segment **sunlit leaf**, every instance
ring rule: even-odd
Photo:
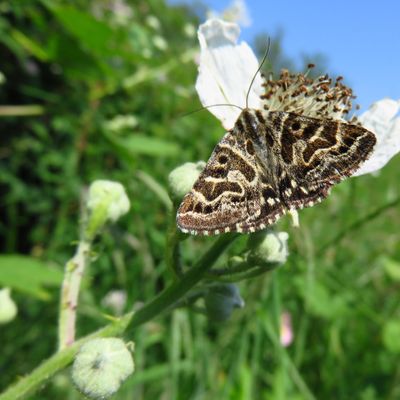
[[[0,285],[3,286],[12,288],[43,300],[47,300],[50,296],[49,292],[44,288],[47,286],[58,286],[61,284],[63,275],[62,271],[55,268],[51,268],[46,264],[32,257],[17,255],[2,255],[0,258]]]

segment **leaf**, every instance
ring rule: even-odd
[[[102,54],[112,54],[109,44],[112,37],[113,33],[109,26],[97,20],[91,15],[69,6],[58,6],[56,7],[50,6],[49,9],[55,16],[68,32],[72,35],[88,50]]]
[[[390,352],[395,353],[400,353],[400,320],[393,320],[388,321],[383,328],[383,342],[385,346]]]
[[[63,275],[62,271],[50,267],[46,264],[32,257],[17,255],[2,255],[0,258],[0,286],[10,287],[43,300],[46,300],[50,298],[49,292],[45,290],[44,286],[59,286],[62,281]]]
[[[51,57],[47,50],[37,43],[19,31],[14,29],[11,32],[12,37],[17,43],[31,54],[41,61],[45,62],[48,61]]]
[[[164,157],[176,156],[179,151],[179,147],[177,144],[162,140],[162,139],[151,137],[139,134],[131,135],[125,139],[116,138],[112,135],[105,133],[105,135],[119,151],[130,157],[135,156],[138,154],[142,154],[151,156]]]
[[[332,294],[325,286],[315,281],[309,288],[306,282],[300,282],[300,289],[301,289],[310,313],[316,316],[329,319],[334,319],[345,314],[349,311],[347,303],[349,299],[347,298],[346,294]]]
[[[399,262],[389,258],[384,257],[383,262],[383,266],[386,273],[392,280],[396,281],[400,281],[400,264]]]

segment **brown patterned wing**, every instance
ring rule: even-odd
[[[247,138],[245,132],[235,129],[226,134],[214,150],[205,168],[194,185],[193,189],[185,196],[179,208],[177,216],[177,224],[181,230],[188,233],[210,235],[228,232],[252,232],[263,229],[268,225],[274,223],[278,217],[284,213],[284,209],[279,198],[278,189],[272,178],[267,176],[266,172],[261,169],[256,157],[251,139]]]
[[[360,126],[334,120],[306,117],[291,113],[277,112],[269,112],[270,121],[275,130],[280,131],[281,165],[281,171],[279,187],[281,198],[288,208],[299,208],[310,206],[326,197],[331,186],[352,175],[370,155],[376,142],[376,138],[373,133]]]

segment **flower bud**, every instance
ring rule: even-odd
[[[280,323],[280,342],[283,347],[288,347],[293,341],[294,333],[293,335],[292,323],[291,314],[287,311],[286,311],[281,314]]]
[[[120,387],[122,383],[134,370],[134,365],[131,353],[121,339],[115,338],[101,338],[99,339],[94,339],[84,344],[76,355],[72,369],[72,378],[79,391],[91,399],[106,399],[113,395]]]
[[[116,316],[122,315],[124,309],[126,305],[127,298],[127,294],[126,291],[122,290],[110,290],[102,300],[101,304],[105,307],[113,311],[114,315],[118,315]]]
[[[192,188],[195,182],[204,168],[206,163],[203,161],[196,162],[198,163],[187,162],[171,171],[168,178],[170,191],[174,200],[180,201]]]
[[[0,324],[5,324],[13,320],[15,317],[17,313],[17,307],[15,303],[10,296],[11,292],[10,288],[5,288],[0,290]]]
[[[96,180],[90,185],[88,198],[87,202],[87,206],[90,212],[89,219],[87,225],[86,234],[89,239],[92,239],[105,223],[108,220],[115,222],[119,217],[127,213],[130,207],[130,203],[124,188],[120,183],[106,180]]]
[[[217,322],[221,322],[225,321],[230,318],[231,315],[235,308],[240,308],[244,307],[245,303],[240,295],[239,290],[237,286],[233,284],[223,284],[211,287],[208,292],[205,296],[205,300],[206,312],[209,319]]]
[[[256,237],[251,239],[250,246],[250,251],[247,258],[249,264],[264,266],[268,268],[273,268],[287,261],[288,253],[287,241],[288,239],[288,233],[284,232],[273,232],[271,231],[266,233],[263,232],[258,235],[252,235]]]

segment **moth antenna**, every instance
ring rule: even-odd
[[[243,111],[243,108],[240,107],[236,105],[227,103],[220,103],[222,104],[217,104],[205,106],[203,107],[189,112],[181,115],[181,117],[185,117],[197,112],[213,107],[220,106],[226,106],[235,107]]]
[[[246,95],[246,108],[248,108],[248,99],[251,88],[254,82],[257,75],[261,69],[264,63],[268,56],[270,48],[271,41],[270,37],[268,37],[268,41],[267,48],[259,66],[257,70],[252,79]]]

